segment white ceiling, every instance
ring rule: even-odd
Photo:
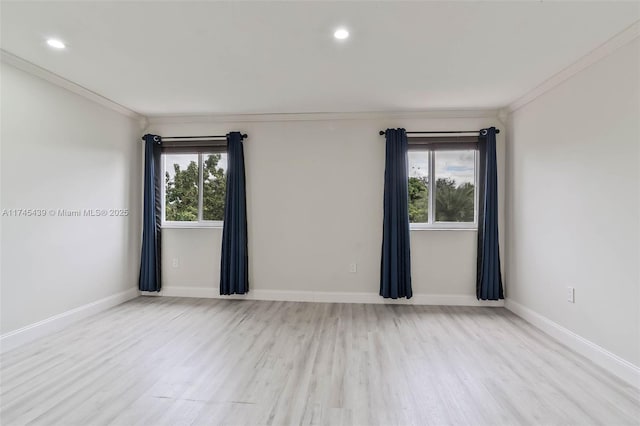
[[[640,19],[640,2],[209,2],[116,2],[5,2],[1,3],[1,48],[145,115],[168,114],[315,112],[388,111],[493,108],[504,107]],[[55,36],[68,43],[68,49],[56,52],[46,46],[45,38]],[[337,26],[347,26],[352,36],[345,42],[336,42],[331,35]]]

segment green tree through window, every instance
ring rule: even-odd
[[[427,149],[421,147],[409,150],[408,155],[409,176],[408,181],[408,210],[410,223],[419,224],[430,224],[436,222],[473,223],[475,218],[475,150],[455,150]],[[434,191],[433,205],[430,205],[430,191]],[[429,211],[430,206],[434,212]]]
[[[411,223],[426,223],[428,220],[428,206],[429,202],[428,185],[428,178],[423,176],[424,177],[409,177],[408,183],[409,199],[409,217]]]
[[[165,221],[198,221],[199,195],[199,177],[198,154],[166,155],[167,169],[165,173]],[[224,217],[224,212],[226,188],[226,154],[203,154],[202,220],[209,220],[222,221]],[[220,164],[224,162],[224,167]]]
[[[226,190],[226,170],[218,165],[221,159],[221,154],[209,154],[203,164],[203,219],[221,221],[224,219],[224,214]]]
[[[466,182],[461,185],[457,186],[454,180],[447,178],[439,178],[436,182],[436,204],[435,213],[437,222],[474,222],[474,184]]]

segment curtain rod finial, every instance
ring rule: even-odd
[[[242,135],[242,139],[245,139],[249,136],[246,134],[242,134],[241,137]]]
[[[379,130],[379,135],[385,135],[386,132],[382,130],[380,132]]]

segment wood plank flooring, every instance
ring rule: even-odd
[[[141,297],[111,309],[49,337],[4,354],[1,359],[0,423],[4,425],[409,425],[527,425],[640,424],[640,396],[638,390],[622,382],[502,308],[447,307],[395,305],[333,304]]]

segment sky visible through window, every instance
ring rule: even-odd
[[[475,180],[475,162],[474,151],[469,150],[463,151],[440,151],[436,152],[435,172],[436,178],[448,178],[454,180],[457,186],[467,183],[474,184]],[[428,158],[427,151],[409,151],[408,155],[409,161],[409,177],[428,177]]]

